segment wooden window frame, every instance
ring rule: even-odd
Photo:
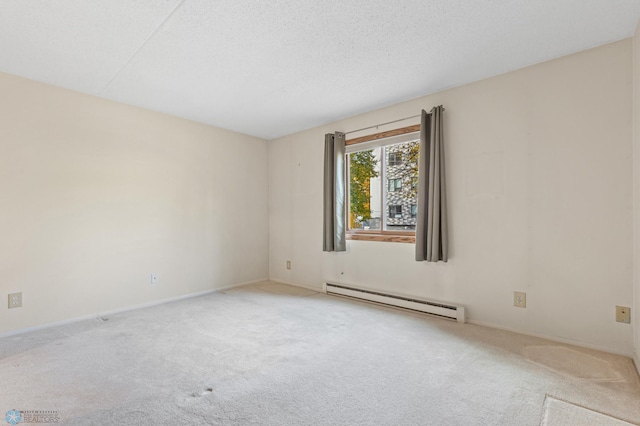
[[[374,241],[383,242],[415,243],[415,231],[391,231],[380,229],[382,230],[346,230],[346,240]],[[345,141],[345,145],[348,146],[377,140],[410,133],[416,133],[420,131],[420,125],[418,124],[360,137],[351,139]],[[349,190],[347,190],[347,206],[349,206]],[[347,179],[347,189],[350,182]]]

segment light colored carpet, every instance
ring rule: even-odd
[[[546,367],[556,372],[580,379],[585,379],[607,381],[618,381],[623,379],[620,375],[607,360],[601,357],[589,355],[579,350],[560,346],[543,345],[539,346],[528,346],[523,349],[524,353],[527,359]]]
[[[585,408],[563,401],[548,396],[545,401],[545,410],[542,421],[541,426],[587,425],[610,426],[633,426],[632,424]]]
[[[0,416],[10,409],[56,411],[62,425],[149,425],[200,424],[229,425],[540,425],[549,411],[544,405],[547,394],[620,419],[640,424],[640,383],[630,358],[582,349],[513,333],[439,319],[322,294],[280,284],[267,282],[100,319],[87,321],[0,339]],[[588,360],[590,369],[605,368],[600,374],[584,377],[583,371],[565,368],[572,358],[579,363]],[[562,365],[547,365],[548,353],[564,348]]]

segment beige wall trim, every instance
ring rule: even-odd
[[[546,334],[536,333],[525,330],[503,326],[489,322],[479,321],[468,318],[466,323],[490,328],[502,330],[529,336],[536,337],[564,344],[571,345],[588,349],[595,350],[622,356],[629,358],[634,362],[633,354],[621,351],[613,350],[609,347],[591,344],[584,342]]]
[[[178,301],[186,299],[198,297],[258,282],[267,281],[267,278],[229,285],[209,290],[192,293],[145,303],[131,306],[72,318],[54,322],[6,332],[0,334],[0,339],[7,337],[55,327],[87,320],[96,319],[102,317],[106,317],[126,312],[138,310]]]
[[[313,286],[298,284],[300,283],[291,282],[283,280],[275,279],[270,278],[269,281],[275,282],[277,283],[289,285],[306,289],[319,292],[325,292],[324,287],[324,286],[317,287]]]

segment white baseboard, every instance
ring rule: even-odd
[[[470,319],[466,321],[471,324],[502,330],[524,335],[550,340],[556,342],[585,348],[614,354],[623,356],[634,359],[633,354],[627,352],[612,350],[611,348],[607,347],[569,339],[537,333],[522,330],[481,321]],[[640,365],[636,361],[636,366]]]
[[[628,353],[628,352],[612,350],[610,347],[601,346],[575,340],[526,331],[514,328],[503,326],[496,324],[471,319],[467,319],[467,323],[473,324],[490,328],[502,330],[524,335],[541,338],[561,343],[614,354],[624,356],[630,358],[634,361],[636,367],[640,375],[640,360],[637,354]],[[316,291],[326,293],[326,283],[323,283],[321,287],[316,287],[308,286],[282,280],[270,278],[269,280],[275,282],[305,288]]]
[[[216,288],[212,291],[217,292],[218,292],[226,290],[243,286],[253,284],[269,281],[268,277],[256,280],[248,281],[236,284],[230,285],[223,287]]]
[[[282,280],[270,278],[269,281],[275,282],[279,283],[307,289],[312,290],[318,292],[325,292],[324,287],[325,286],[316,287],[314,286],[310,286],[292,282],[290,282]]]
[[[68,324],[117,314],[151,307],[182,300],[201,296],[259,282],[268,281],[266,278],[216,288],[199,292],[196,292],[169,298],[158,300],[136,305],[80,316],[26,328],[0,333],[0,339],[7,337],[31,332]]]

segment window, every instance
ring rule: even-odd
[[[394,178],[392,179],[388,179],[388,192],[398,192],[402,191],[402,179],[400,178]]]
[[[413,242],[416,222],[415,207],[417,200],[417,160],[419,152],[419,142],[415,130],[409,134],[402,134],[387,138],[369,139],[364,142],[351,144],[347,140],[348,226],[348,239],[369,239],[381,241],[390,241]],[[382,238],[386,235],[393,237]]]
[[[402,206],[400,205],[390,205],[389,208],[389,218],[402,218]]]
[[[412,204],[411,207],[411,216],[412,218],[416,218],[417,216],[417,206],[416,204]]]
[[[400,152],[390,152],[389,154],[389,158],[388,165],[391,166],[398,166],[402,164],[402,153]]]

